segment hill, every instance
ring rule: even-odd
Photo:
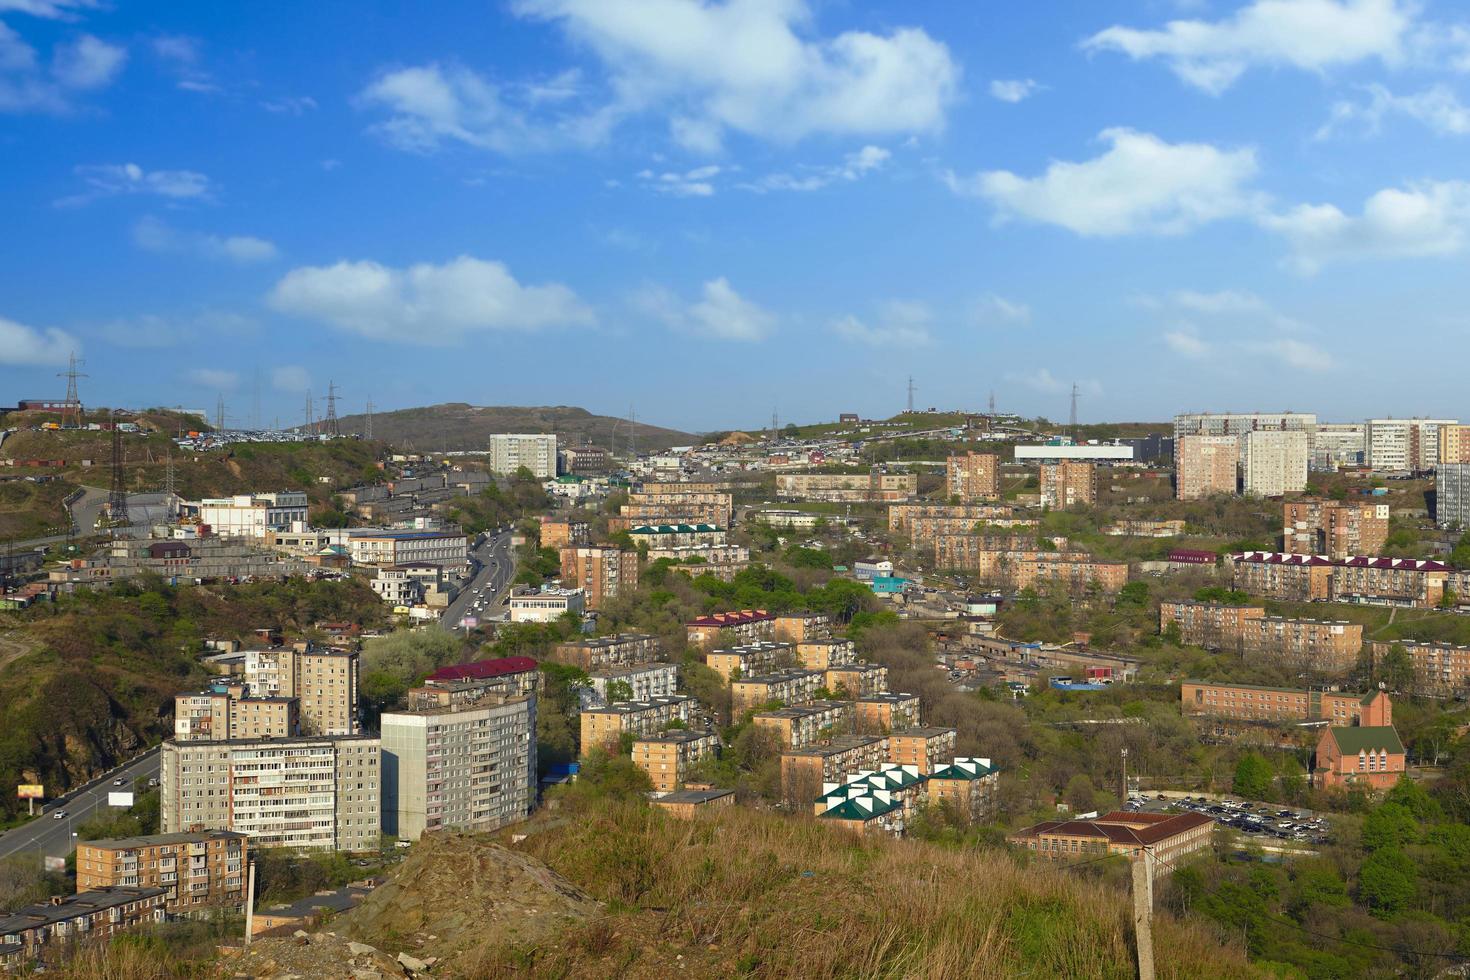
[[[570,444],[591,443],[611,449],[627,451],[630,430],[635,434],[640,452],[700,442],[698,435],[638,422],[631,425],[624,419],[595,415],[581,408],[564,406],[544,407],[483,407],[460,403],[445,404],[373,414],[373,437],[416,452],[484,449],[492,433],[555,433],[560,441]],[[365,417],[357,415],[341,419],[342,432],[365,432]]]

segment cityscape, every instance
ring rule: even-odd
[[[1470,963],[1470,414],[1463,411],[1469,194],[1461,177],[1470,23],[1452,4],[1375,0],[1222,0],[1019,11],[786,0],[530,0],[412,11],[327,2],[290,14],[46,0],[0,0],[0,139],[14,148],[0,336],[0,972],[78,977],[1452,977]]]

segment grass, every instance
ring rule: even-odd
[[[465,972],[483,976],[659,976],[677,968],[690,975],[785,977],[1131,977],[1136,974],[1127,891],[1049,868],[1026,868],[1003,852],[951,849],[916,841],[860,839],[811,818],[736,808],[686,823],[639,804],[598,800],[569,818],[560,814],[519,846],[607,904],[608,915],[534,948],[508,948],[487,944]],[[1223,947],[1206,931],[1162,915],[1154,928],[1159,977],[1251,976],[1253,972],[1239,951]]]

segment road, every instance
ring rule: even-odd
[[[476,571],[455,600],[447,608],[441,620],[445,628],[458,628],[466,613],[482,620],[495,617],[504,612],[504,600],[515,573],[515,563],[509,530],[501,533],[487,533],[483,544],[471,549],[470,556]],[[485,606],[477,611],[472,608],[476,601],[483,601]],[[484,590],[479,596],[474,595],[476,589]]]
[[[27,548],[66,543],[80,537],[86,537],[108,532],[98,532],[96,523],[109,497],[109,491],[97,488],[84,487],[82,497],[69,507],[74,529],[73,535],[59,534],[11,543],[14,548]],[[134,493],[128,496],[131,527],[116,530],[117,536],[132,537],[145,536],[151,523],[163,519],[166,514],[162,492]]]
[[[155,748],[76,791],[68,798],[47,804],[38,818],[0,835],[0,860],[26,853],[65,858],[74,848],[73,833],[98,811],[106,808],[109,791],[133,790],[136,780],[158,778],[160,765],[160,752]],[[65,810],[67,817],[55,820],[53,814]],[[126,781],[123,786],[114,786],[113,781],[120,778]]]

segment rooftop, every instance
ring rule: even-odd
[[[429,684],[459,681],[488,679],[512,674],[535,671],[538,666],[537,661],[529,657],[515,656],[448,666],[432,672],[424,681]]]
[[[1344,755],[1355,755],[1361,752],[1384,751],[1393,754],[1405,754],[1405,749],[1394,726],[1380,726],[1330,727],[1328,732]]]
[[[735,790],[725,789],[712,789],[710,790],[685,790],[669,793],[655,800],[655,804],[704,804],[733,794]]]
[[[1096,819],[1088,820],[1045,821],[1016,832],[1014,837],[1067,836],[1104,838],[1111,843],[1130,845],[1145,845],[1154,844],[1181,833],[1214,823],[1211,817],[1198,813],[1165,814],[1112,812]]]
[[[113,887],[88,891],[62,897],[56,903],[32,904],[7,915],[0,915],[0,935],[8,935],[125,905],[144,899],[166,896],[167,890],[160,888]]]
[[[798,749],[786,750],[785,755],[808,757],[825,757],[883,742],[884,736],[842,735],[833,738],[826,744]]]
[[[248,834],[219,830],[190,833],[186,832],[83,841],[77,845],[109,850],[124,850],[176,844],[205,842],[215,840],[248,840]]]
[[[732,612],[717,613],[697,618],[687,624],[693,627],[726,627],[761,622],[774,621],[775,616],[762,609],[749,609]]]

